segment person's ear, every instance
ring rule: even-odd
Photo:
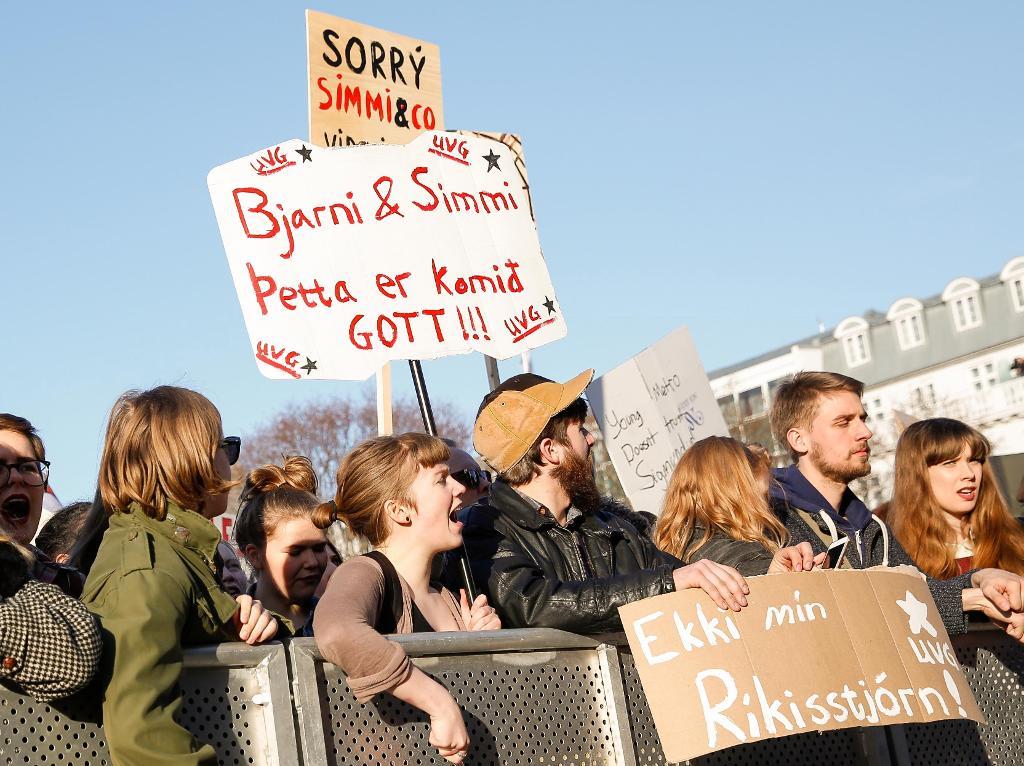
[[[804,429],[793,427],[788,430],[786,434],[787,441],[792,451],[800,455],[806,454],[810,448],[810,443],[809,436],[805,433]]]
[[[400,526],[409,526],[412,520],[410,511],[406,506],[393,500],[389,500],[385,502],[385,512],[392,522]]]
[[[240,551],[251,567],[255,570],[261,570],[264,566],[264,552],[254,544],[249,543]]]
[[[560,465],[563,459],[562,446],[555,440],[551,438],[543,438],[538,446],[540,455],[543,463],[555,465]]]

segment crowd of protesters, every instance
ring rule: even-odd
[[[949,634],[964,633],[972,611],[1024,641],[1024,529],[1010,513],[986,462],[991,446],[977,430],[957,421],[937,417],[907,427],[896,448],[894,493],[884,522],[848,486],[870,471],[870,437],[859,381],[834,373],[800,372],[776,390],[770,414],[774,437],[791,452],[792,465],[773,469],[766,450],[725,437],[709,437],[690,446],[673,470],[658,519],[601,496],[594,481],[585,392],[592,370],[563,383],[528,374],[511,377],[483,399],[473,426],[473,446],[493,475],[456,444],[419,433],[373,438],[356,446],[339,464],[334,498],[321,503],[315,471],[302,455],[254,469],[244,478],[234,538],[252,580],[210,520],[225,511],[241,442],[224,434],[218,409],[197,392],[170,386],[123,394],[110,412],[94,502],[70,505],[38,530],[49,469],[43,442],[28,419],[0,413],[0,679],[45,700],[92,692],[101,701],[110,756],[115,764],[215,763],[213,747],[198,744],[176,720],[184,648],[197,644],[313,636],[324,658],[339,665],[358,701],[389,693],[427,713],[431,743],[451,763],[462,763],[471,746],[461,711],[446,687],[415,666],[388,634],[549,627],[590,634],[621,630],[617,609],[628,602],[687,588],[703,589],[723,610],[747,607],[748,577],[835,567],[918,566],[927,582]],[[325,531],[339,521],[375,549],[340,563]],[[481,593],[467,592],[467,571]]]

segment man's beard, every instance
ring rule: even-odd
[[[841,464],[831,463],[826,460],[816,445],[813,444],[808,456],[811,462],[824,477],[835,482],[847,485],[854,480],[867,475],[872,471],[869,459],[863,463],[849,463]],[[864,445],[868,457],[870,457],[870,449],[869,445]]]
[[[552,472],[552,476],[568,494],[573,506],[584,513],[596,510],[603,501],[593,476],[593,467],[590,459],[586,459],[579,456],[576,451],[566,445],[565,458]]]

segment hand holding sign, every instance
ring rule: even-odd
[[[371,146],[321,150],[295,139],[214,169],[208,178],[211,195],[253,349],[262,373],[273,378],[364,379],[387,360],[431,358],[477,350],[501,360],[565,336],[567,329],[542,256],[521,163],[501,141],[477,135],[426,133],[407,146]]]

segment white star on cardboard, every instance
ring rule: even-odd
[[[910,591],[906,591],[906,595],[904,600],[897,600],[896,603],[909,617],[909,627],[914,635],[918,635],[922,629],[933,637],[937,637],[937,631],[928,619],[928,608],[926,604],[918,600]]]

